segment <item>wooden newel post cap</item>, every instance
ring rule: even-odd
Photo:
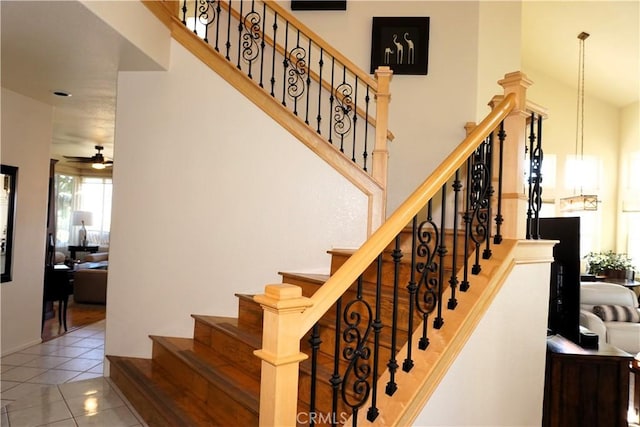
[[[265,286],[265,293],[261,295],[255,295],[254,300],[264,308],[268,308],[278,310],[289,310],[297,308],[303,310],[312,305],[311,301],[309,298],[302,296],[302,288],[298,286],[289,284],[271,284]]]

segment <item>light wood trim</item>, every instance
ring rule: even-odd
[[[144,5],[168,28],[171,28],[172,22],[174,17],[177,17],[177,9],[175,14],[173,11],[177,4],[178,3],[174,1],[152,0],[141,0]]]
[[[345,263],[312,297],[313,305],[309,310],[305,311],[299,333],[300,339],[312,327],[358,277],[376,258],[392,240],[427,203],[440,189],[447,180],[466,160],[486,137],[513,109],[516,105],[516,94],[509,94],[434,171],[364,244]]]

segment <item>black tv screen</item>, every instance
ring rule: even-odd
[[[550,240],[558,240],[559,242],[554,248],[554,262],[551,269],[548,328],[551,333],[558,334],[578,344],[580,340],[579,318],[580,304],[580,217],[555,217],[553,218],[540,218],[540,234],[543,239]]]

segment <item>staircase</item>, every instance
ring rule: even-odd
[[[330,275],[281,273],[283,285],[270,285],[261,296],[238,295],[238,318],[194,315],[193,338],[151,336],[153,347],[151,359],[144,359],[109,355],[110,376],[151,426],[362,424],[369,421],[384,425],[410,425],[466,342],[513,267],[524,207],[520,169],[522,160],[517,145],[525,140],[526,104],[524,97],[526,83],[519,73],[513,73],[500,82],[505,88],[505,97],[496,100],[493,110],[383,224],[385,177],[370,177],[365,169],[352,168],[354,161],[343,155],[343,148],[317,139],[318,132],[301,118],[313,116],[301,110],[284,111],[268,92],[250,76],[239,73],[234,63],[188,30],[173,16],[165,16],[164,5],[174,2],[148,2],[148,6],[171,28],[173,36],[213,69],[229,81],[367,194],[379,220],[369,217],[369,230],[375,233],[356,251],[333,249]],[[379,143],[388,139],[385,103],[382,108],[384,120],[371,120],[363,109],[345,102],[339,112],[362,116],[365,128],[376,122],[376,150],[386,175],[386,150]],[[503,155],[517,164],[503,182]],[[264,29],[255,33],[238,25],[240,39],[246,33],[267,40]],[[210,2],[229,10],[229,16],[243,17],[222,2]],[[340,91],[331,84],[328,89],[332,103]],[[282,14],[275,2],[266,2],[275,12],[275,20]],[[379,99],[388,96],[387,87],[376,95]],[[272,52],[281,51],[280,44],[273,42]],[[338,97],[341,102],[349,99],[343,91]],[[367,84],[367,99],[375,83]],[[531,125],[542,120],[531,115]],[[535,209],[529,209],[529,219],[535,216]],[[530,175],[539,178],[539,168]],[[322,81],[322,70],[314,74]]]
[[[250,295],[238,294],[238,318],[192,315],[195,322],[193,338],[149,336],[153,343],[152,359],[107,356],[111,367],[111,377],[148,423],[153,426],[189,425],[198,426],[258,425],[261,364],[253,352],[262,347],[263,309]],[[332,389],[330,381],[334,367],[334,353],[336,334],[336,305],[321,318],[319,336],[323,344],[318,354],[316,393],[318,402],[314,410],[319,414],[332,414]],[[310,332],[302,341],[302,351],[310,357],[300,365],[300,392],[297,403],[301,424],[307,424],[309,420],[302,419],[309,413],[312,376],[311,356],[313,351]],[[393,247],[388,247],[383,256],[382,269],[382,322],[386,325],[392,324],[394,271]],[[280,272],[283,283],[300,286],[304,296],[312,296],[330,277],[326,275]],[[408,332],[406,327],[399,329],[395,352],[392,352],[391,330],[385,327],[380,335],[379,373],[385,372],[387,361],[407,342]],[[374,306],[377,264],[372,264],[363,275],[361,297]],[[399,297],[397,324],[408,325],[409,293],[403,292]],[[337,271],[354,251],[332,249],[331,273]],[[400,262],[399,283],[408,283],[411,278],[409,259]],[[341,424],[352,411],[339,399],[337,415]],[[412,229],[405,229],[402,234],[401,245],[406,251],[410,251]],[[354,283],[344,295],[346,301],[354,300],[358,293],[358,283]],[[423,319],[421,313],[414,311],[412,325],[419,326]],[[341,356],[339,370],[343,373],[349,362]],[[447,244],[451,246],[454,234],[447,233]],[[359,309],[359,314],[366,318],[367,313]],[[451,266],[451,255],[445,264]]]

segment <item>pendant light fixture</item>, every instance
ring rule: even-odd
[[[580,193],[576,195],[560,199],[560,209],[565,212],[574,211],[597,211],[598,199],[597,195],[587,195],[583,194],[582,182],[584,181],[585,175],[587,173],[584,162],[584,100],[585,96],[584,87],[585,75],[584,71],[585,65],[585,41],[591,34],[582,31],[578,36],[579,42],[578,77],[578,86],[577,107],[575,156],[576,162],[579,157],[579,165]],[[574,187],[574,194],[578,193]]]

